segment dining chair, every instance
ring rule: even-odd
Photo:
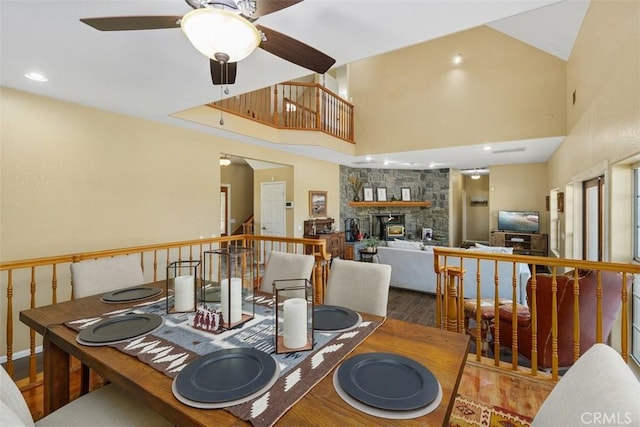
[[[70,265],[72,283],[74,298],[80,298],[116,290],[144,283],[144,278],[139,259],[135,256],[127,255],[75,262]]]
[[[75,262],[70,265],[73,294],[74,298],[80,298],[116,290],[144,283],[144,278],[141,266],[137,257],[128,255],[119,256]],[[89,390],[89,368],[83,364],[81,366],[81,394],[86,394]]]
[[[596,343],[577,360],[560,379],[546,398],[533,418],[532,427],[558,426],[615,425],[640,425],[640,407],[639,403],[640,383],[633,371],[617,351],[605,344]]]
[[[391,266],[384,264],[366,263],[354,261],[335,259],[331,265],[324,303],[328,305],[333,305],[346,307],[356,311],[386,317],[391,271]]]
[[[40,427],[55,426],[66,426],[66,427],[91,425],[92,427],[107,426],[171,426],[172,424],[149,408],[143,403],[113,384],[105,386],[78,398],[34,423],[28,406],[18,387],[2,366],[0,370],[0,426],[36,426]]]
[[[276,280],[299,279],[310,279],[311,277],[315,261],[314,255],[295,254],[276,251],[272,251],[269,255],[262,280],[260,290],[264,292],[273,293],[273,282]]]

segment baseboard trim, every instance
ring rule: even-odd
[[[14,361],[21,358],[28,357],[30,354],[30,350],[23,350],[14,353],[12,358]],[[0,363],[5,364],[7,361],[7,357],[7,355],[0,356]],[[42,352],[42,346],[37,346],[35,349],[35,353],[37,354]]]

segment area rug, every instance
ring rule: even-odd
[[[508,411],[503,408],[496,406],[488,406],[484,404],[470,400],[459,395],[456,398],[449,422],[449,427],[474,427],[478,426],[489,427],[530,427],[532,419],[528,417]]]

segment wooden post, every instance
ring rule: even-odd
[[[277,85],[274,85],[274,90],[273,92],[274,96],[273,100],[274,110],[273,114],[275,127],[279,127],[278,105],[278,92]]]
[[[448,308],[446,330],[459,332],[459,323],[458,319],[459,315],[458,311],[459,305],[459,291],[458,289],[459,283],[465,271],[462,267],[451,267],[447,266],[445,271],[447,287],[448,287],[448,300],[447,302]],[[456,283],[456,277],[458,280]]]

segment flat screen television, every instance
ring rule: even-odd
[[[508,231],[530,233],[539,233],[539,211],[499,211],[498,216],[498,229],[501,231]]]

